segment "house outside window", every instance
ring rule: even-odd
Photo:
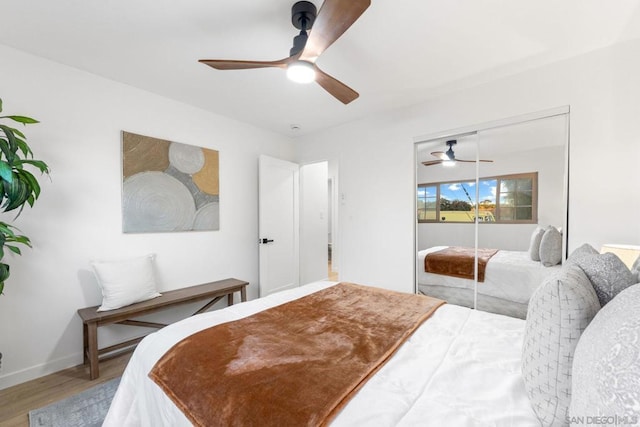
[[[537,188],[538,172],[479,178],[477,211],[479,223],[526,224],[537,223]],[[476,211],[476,182],[468,180],[419,184],[417,188],[417,214],[418,222],[423,223],[437,222],[442,223],[475,223]]]

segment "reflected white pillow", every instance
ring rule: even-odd
[[[104,311],[116,309],[124,306],[154,298],[162,295],[157,292],[157,287],[154,269],[155,254],[151,254],[133,258],[111,260],[95,260],[90,262],[102,291],[103,299],[102,304],[97,311]]]

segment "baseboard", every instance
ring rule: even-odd
[[[0,376],[0,390],[7,388],[57,372],[81,364],[83,359],[82,353],[77,353],[68,356],[31,367],[15,372],[10,373]]]

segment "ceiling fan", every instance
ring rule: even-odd
[[[198,61],[219,70],[238,70],[273,67],[287,69],[287,74],[289,78],[295,81],[297,76],[301,82],[310,82],[315,80],[318,84],[333,96],[346,105],[357,98],[359,94],[351,88],[322,71],[316,64],[318,57],[346,31],[362,14],[370,6],[370,0],[326,0],[316,14],[316,7],[310,1],[298,1],[292,7],[292,23],[301,33],[295,37],[288,57],[274,61],[255,61],[204,59]]]
[[[455,162],[464,162],[475,163],[477,160],[465,160],[456,158],[453,150],[453,146],[457,144],[457,140],[450,140],[445,143],[449,147],[446,152],[440,151],[431,152],[430,154],[439,159],[437,160],[426,161],[422,162],[423,165],[428,166],[439,164],[450,166],[455,164]],[[486,160],[480,159],[479,162],[493,162],[493,160]]]

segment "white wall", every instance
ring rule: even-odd
[[[42,195],[33,209],[26,209],[15,224],[33,240],[34,249],[24,249],[22,257],[10,257],[11,274],[0,302],[0,350],[3,354],[0,381],[1,388],[82,362],[82,328],[76,309],[100,303],[100,293],[89,267],[89,260],[95,258],[156,253],[161,290],[166,290],[231,277],[250,281],[249,298],[256,297],[258,292],[257,197],[257,158],[260,153],[291,160],[294,145],[286,138],[121,84],[0,46],[0,92],[6,113],[30,115],[42,123],[25,129],[36,157],[45,160],[52,169],[51,180],[42,179]],[[140,234],[123,234],[121,230],[121,171],[120,130],[211,148],[220,151],[221,224],[219,232],[199,232]],[[102,344],[108,343],[111,334],[120,334],[120,330],[100,331]]]
[[[597,247],[606,242],[640,243],[640,223],[636,218],[640,206],[637,166],[640,160],[640,126],[638,103],[640,96],[640,41],[632,41],[500,80],[433,99],[414,107],[380,114],[303,138],[298,151],[298,160],[338,159],[340,163],[340,187],[346,198],[340,212],[340,236],[343,247],[341,258],[341,279],[407,291],[414,290],[414,137],[566,105],[570,105],[570,162],[569,251],[586,241]],[[612,208],[606,203],[612,201],[623,203]]]

